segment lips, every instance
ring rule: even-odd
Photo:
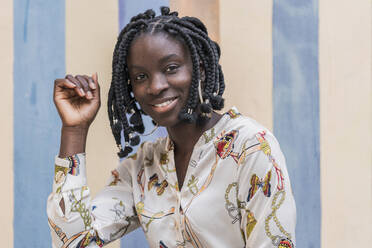
[[[155,106],[163,104],[167,102],[175,100],[178,97],[174,96],[176,97],[165,97],[159,98],[153,101],[151,101],[150,105]]]
[[[169,100],[165,102],[159,104],[155,104],[152,106],[159,107],[163,107],[168,105],[174,101],[176,99],[171,99],[173,100]]]
[[[165,98],[157,100],[150,104],[153,110],[157,112],[165,112],[171,110],[176,104],[178,100],[178,97],[172,97],[170,98]]]

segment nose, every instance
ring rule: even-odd
[[[165,76],[163,75],[154,75],[151,79],[149,84],[147,88],[147,94],[155,95],[159,95],[162,91],[166,90],[169,86],[169,85]]]

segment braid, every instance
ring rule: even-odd
[[[132,146],[139,145],[140,139],[137,133],[143,133],[145,129],[143,122],[142,115],[145,114],[137,105],[133,96],[127,65],[127,59],[131,45],[134,39],[142,34],[147,33],[152,34],[158,32],[163,32],[168,34],[176,39],[181,40],[189,50],[192,64],[192,75],[188,98],[185,105],[179,113],[179,119],[194,124],[197,120],[210,118],[212,109],[221,110],[224,102],[222,97],[225,87],[223,73],[219,64],[220,50],[218,44],[211,40],[208,36],[207,28],[199,19],[192,17],[185,17],[179,18],[177,12],[170,12],[169,7],[161,7],[161,15],[156,16],[154,11],[150,9],[131,18],[130,22],[124,28],[119,34],[113,55],[112,70],[112,79],[108,96],[108,113],[111,129],[117,145],[120,150],[118,154],[121,157],[125,157],[133,150]],[[121,146],[121,135],[123,134],[125,141],[125,147]],[[197,116],[196,110],[200,106],[201,115]],[[201,65],[204,73],[203,82],[201,75]],[[201,94],[199,94],[199,88],[203,88]]]

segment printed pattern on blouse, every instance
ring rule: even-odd
[[[268,156],[269,160],[272,164],[274,169],[277,176],[277,191],[273,197],[271,206],[272,212],[266,217],[265,222],[265,230],[266,234],[272,241],[273,245],[281,248],[287,247],[291,248],[294,247],[291,237],[292,237],[291,233],[287,232],[284,228],[276,214],[279,209],[285,200],[286,192],[284,188],[284,179],[282,171],[274,158],[271,153],[271,148],[269,144],[265,138],[266,132],[265,131],[257,133],[256,137],[260,144],[261,150]],[[280,231],[281,235],[273,235],[270,229],[269,223],[272,218],[276,226]],[[269,181],[264,183],[263,189],[264,193],[270,194],[270,183],[271,171],[269,171],[270,175],[269,178],[264,179]]]
[[[67,237],[66,233],[63,232],[61,228],[56,225],[52,220],[48,218],[49,225],[60,239],[62,243],[62,248],[70,247],[70,244],[79,239],[80,239],[79,243],[75,247],[81,248],[86,247],[89,243],[94,242],[101,247],[103,246],[103,241],[101,240],[97,240],[97,237],[96,237],[90,233],[92,232],[88,230],[80,232],[76,234],[69,238]]]
[[[78,156],[77,155],[73,155],[66,158],[65,159],[66,163],[62,166],[63,165],[55,165],[55,169],[54,182],[57,187],[57,193],[60,192],[65,181],[67,174],[78,176],[80,173],[79,164],[80,166],[80,161]]]
[[[156,141],[142,143],[138,151],[126,159],[117,168],[112,169],[107,185],[95,198],[91,199],[85,176],[85,154],[78,154],[66,159],[56,159],[53,191],[49,197],[47,207],[49,224],[54,247],[87,247],[92,244],[100,247],[139,227],[143,229],[150,247],[199,247],[256,247],[260,246],[284,248],[293,248],[295,243],[295,206],[284,158],[274,137],[269,131],[252,120],[243,116],[234,108],[227,112],[212,128],[204,132],[194,147],[182,188],[178,187],[176,168],[174,160],[174,143],[168,138],[160,138]]]

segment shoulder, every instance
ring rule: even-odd
[[[253,144],[259,142],[259,137],[264,136],[268,142],[272,143],[278,144],[277,140],[271,132],[271,131],[254,119],[250,117],[240,114],[236,108],[231,108],[226,114],[230,117],[226,124],[224,129],[224,133],[230,132],[234,133],[236,137],[236,144],[243,143],[251,143]]]
[[[285,160],[277,140],[271,131],[252,118],[239,114],[236,109],[234,109],[227,112],[228,116],[221,133],[220,131],[214,142],[219,156],[224,158],[229,156],[233,156],[240,166],[239,170],[244,170],[248,169],[249,171],[255,167],[261,171],[266,171],[272,167],[273,163],[278,164],[283,167],[285,167]]]
[[[277,176],[272,179],[272,183],[282,189],[286,183],[290,188],[290,185],[285,158],[281,150],[279,143],[271,131],[252,118],[240,114],[238,115],[233,115],[228,122],[227,128],[224,135],[231,135],[233,141],[231,145],[233,152],[228,153],[234,155],[239,163],[238,173],[241,180],[246,182],[250,182],[254,179],[270,178],[272,174]]]

